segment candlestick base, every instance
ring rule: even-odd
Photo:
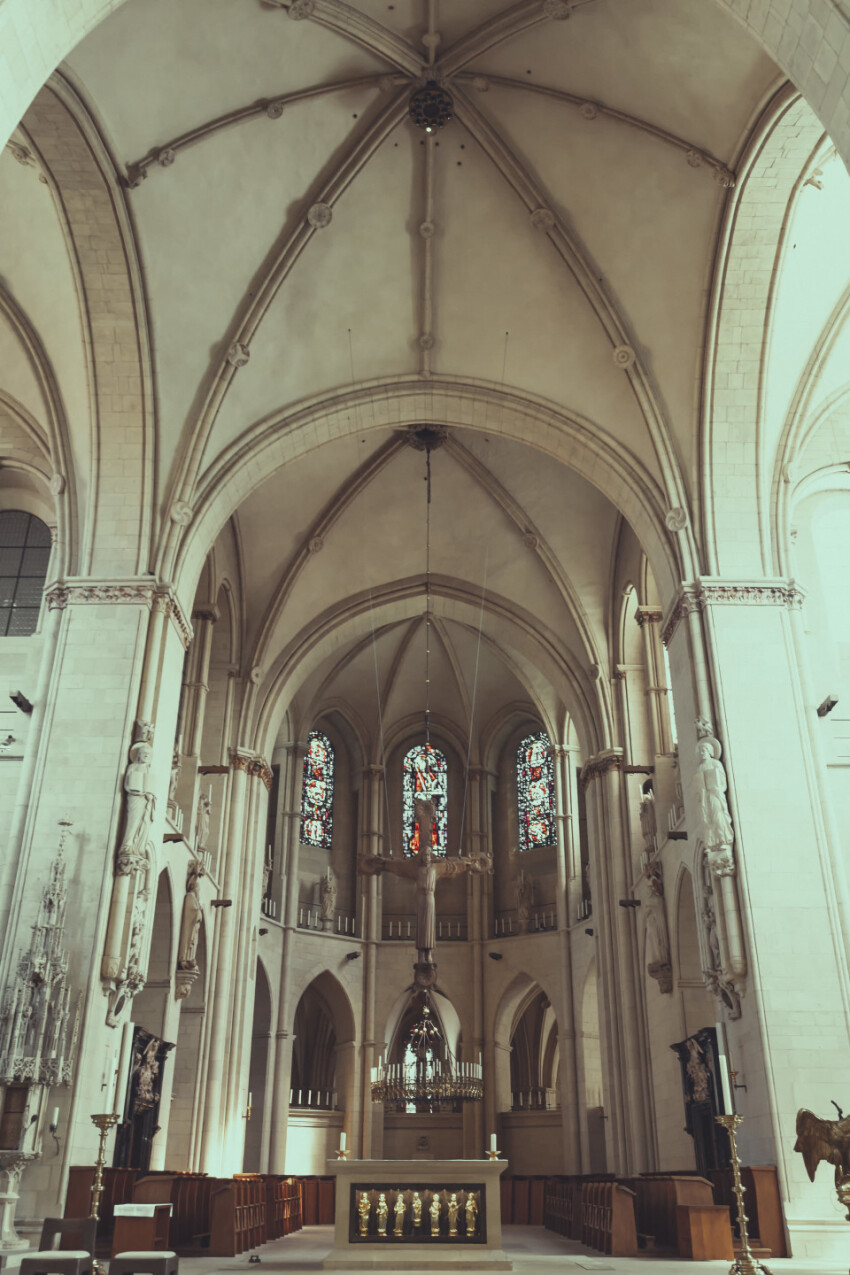
[[[736,1200],[741,1251],[730,1268],[730,1275],[755,1275],[758,1271],[766,1275],[771,1275],[769,1269],[754,1258],[750,1249],[747,1228],[747,1219],[744,1209],[743,1197],[745,1192],[741,1178],[741,1164],[737,1150],[735,1131],[743,1121],[743,1117],[737,1114],[715,1116],[715,1122],[725,1128],[729,1137],[731,1156],[731,1165],[733,1177],[733,1190]]]
[[[489,1150],[485,1153],[489,1159],[494,1161],[500,1159],[501,1155],[501,1150]]]
[[[345,1150],[337,1149],[336,1154],[337,1159],[341,1161],[346,1161],[350,1158],[351,1154],[350,1150],[346,1149]]]
[[[106,1159],[105,1151],[106,1139],[110,1130],[116,1125],[119,1119],[119,1113],[91,1114],[91,1119],[99,1131],[99,1145],[95,1168],[95,1173],[91,1190],[91,1217],[99,1219],[99,1208],[103,1190],[103,1171]],[[92,1254],[92,1275],[104,1275],[105,1269],[96,1257]]]

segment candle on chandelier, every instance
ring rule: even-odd
[[[51,1126],[54,1130],[58,1128],[59,1120],[59,1108],[58,1106],[53,1109],[51,1122]]]

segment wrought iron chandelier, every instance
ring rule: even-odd
[[[421,1010],[406,1034],[402,1050],[403,1061],[398,1063],[380,1063],[371,1069],[371,1102],[396,1105],[415,1104],[449,1104],[459,1101],[480,1101],[483,1097],[483,1069],[481,1063],[459,1061],[454,1057],[433,1010],[428,991],[421,994]]]

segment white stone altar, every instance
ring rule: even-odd
[[[327,1173],[336,1176],[334,1248],[323,1263],[324,1269],[371,1270],[460,1270],[511,1271],[513,1266],[503,1249],[499,1180],[507,1165],[507,1160],[462,1160],[371,1160],[327,1161]],[[371,1200],[367,1234],[362,1234],[358,1204],[366,1192]],[[471,1195],[477,1207],[472,1234],[467,1235],[464,1203]],[[420,1226],[413,1227],[412,1192],[418,1192],[422,1207]],[[456,1200],[457,1235],[450,1234],[449,1202],[454,1193]],[[437,1198],[439,1234],[432,1234],[431,1205]],[[387,1207],[379,1221],[375,1202],[383,1193]],[[394,1205],[401,1191],[405,1204],[404,1213],[397,1216]],[[378,1230],[383,1223],[386,1235]]]

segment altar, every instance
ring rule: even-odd
[[[322,1264],[326,1270],[459,1270],[510,1271],[513,1265],[502,1248],[502,1237],[499,1180],[507,1160],[371,1160],[327,1161],[327,1172],[336,1176],[334,1248]]]

